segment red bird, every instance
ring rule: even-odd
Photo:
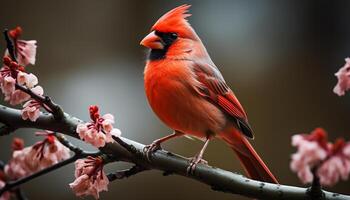
[[[153,26],[150,33],[142,40],[140,44],[150,49],[150,51],[144,73],[145,92],[150,105],[159,118],[167,125],[174,130],[173,134],[154,141],[147,149],[148,154],[160,148],[160,144],[172,138],[186,135],[206,140],[201,150],[191,161],[188,171],[193,172],[197,163],[202,161],[203,154],[210,140],[215,137],[224,140],[234,151],[243,165],[247,174],[254,179],[267,182],[277,183],[276,179],[250,144],[247,138],[253,138],[253,134],[248,121],[247,116],[242,106],[232,91],[228,86],[219,70],[213,62],[207,52],[206,49],[198,36],[186,19],[191,15],[187,13],[190,5],[182,5],[170,11],[161,17]]]

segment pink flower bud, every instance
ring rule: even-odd
[[[103,170],[103,162],[100,157],[95,158],[91,157],[86,158],[88,159],[80,159],[75,162],[75,178],[76,178],[74,182],[69,184],[76,196],[80,197],[84,196],[91,195],[96,199],[99,199],[99,193],[102,191],[108,191],[108,187],[109,181]]]

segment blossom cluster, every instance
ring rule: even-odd
[[[343,139],[339,139],[334,143],[328,142],[326,131],[320,128],[317,128],[309,134],[300,134],[292,136],[292,145],[297,147],[298,151],[292,155],[291,166],[292,171],[296,172],[300,180],[304,183],[309,183],[313,181],[315,174],[320,180],[322,186],[331,186],[337,183],[340,179],[344,180],[348,179],[350,172],[350,142],[346,143]]]
[[[114,142],[112,135],[118,137],[121,135],[121,131],[118,129],[113,127],[114,121],[114,116],[110,114],[106,114],[102,116],[100,116],[98,107],[94,105],[95,106],[90,106],[89,109],[90,117],[92,121],[87,123],[79,124],[77,127],[76,131],[79,135],[80,138],[86,142],[98,148],[101,147],[105,146],[106,143],[109,143]]]
[[[44,131],[46,132],[36,132],[37,135],[46,137],[43,140],[38,142],[32,146],[26,147],[24,149],[23,141],[22,143],[20,139],[16,138],[13,141],[13,146],[12,144],[13,151],[11,160],[7,164],[4,169],[6,176],[11,180],[16,180],[53,165],[57,163],[70,157],[70,150],[61,144],[57,139],[52,132]]]
[[[30,95],[16,88],[16,84],[25,87],[29,89],[34,93],[38,95],[43,95],[44,92],[42,87],[37,85],[38,83],[38,78],[34,74],[26,72],[26,66],[29,64],[35,65],[36,47],[36,40],[27,41],[18,39],[22,35],[22,30],[19,26],[9,32],[9,37],[14,41],[15,53],[16,58],[11,58],[10,54],[7,49],[3,58],[3,65],[0,71],[0,88],[5,97],[5,101],[9,102],[12,105],[16,105],[24,103],[22,113],[22,118],[25,120],[30,119],[28,120],[35,121],[39,117],[40,111],[41,103],[35,100],[31,99]]]
[[[23,108],[21,112],[23,120],[27,120],[36,121],[40,114],[40,108],[43,108],[50,112],[52,112],[44,102],[38,100],[44,93],[43,88],[38,85],[38,79],[34,74],[26,72],[26,67],[30,64],[35,65],[36,47],[36,40],[27,41],[19,39],[22,34],[22,29],[18,27],[8,32],[8,36],[14,45],[14,49],[6,50],[3,60],[3,64],[0,70],[0,89],[4,96],[6,101],[13,105],[23,104]],[[29,147],[25,147],[22,139],[14,138],[12,145],[12,156],[0,173],[0,188],[4,187],[7,181],[16,180],[29,176],[34,173],[47,168],[57,163],[70,157],[70,150],[58,141],[54,133],[49,131],[42,131],[35,134],[44,137],[44,139]],[[77,196],[91,195],[98,199],[100,191],[107,191],[109,181],[103,170],[105,162],[102,157],[89,157],[76,161],[75,181],[69,185]],[[100,116],[98,106],[90,106],[89,110],[90,114],[91,122],[79,124],[76,130],[80,138],[96,147],[103,147],[107,143],[114,142],[112,136],[120,137],[121,133],[119,129],[113,127],[114,123],[114,116],[110,114]],[[12,191],[7,191],[1,195],[0,200],[10,200]]]
[[[75,162],[75,178],[76,178],[74,182],[69,184],[72,189],[76,195],[80,197],[82,196],[91,195],[95,197],[95,199],[99,199],[99,192],[104,191],[108,191],[108,187],[109,181],[103,169],[104,164],[102,157],[88,157],[85,159],[80,159]]]

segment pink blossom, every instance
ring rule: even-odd
[[[19,85],[23,85],[30,89],[39,90],[37,93],[43,94],[43,90],[40,86],[36,86],[38,83],[38,79],[34,74],[25,72],[25,68],[21,65],[33,64],[35,63],[36,45],[35,46],[36,41],[29,41],[19,40],[20,35],[22,34],[22,30],[19,26],[9,32],[9,35],[15,43],[15,50],[17,57],[18,62],[10,58],[8,51],[7,50],[3,59],[4,66],[0,69],[0,87],[5,96],[5,101],[7,101],[12,105],[17,105],[22,103],[30,99],[30,96],[24,92],[16,89],[16,83]]]
[[[6,95],[5,96],[5,101],[7,101],[12,105],[17,105],[22,103],[30,99],[30,95],[26,93],[19,90],[15,90],[12,94]]]
[[[339,156],[334,156],[324,162],[319,169],[318,168],[317,174],[320,179],[321,186],[322,185],[327,186],[332,186],[337,183],[340,179],[341,178],[345,181],[348,177],[350,169],[350,161],[341,159]]]
[[[292,138],[292,145],[297,147],[298,149],[296,153],[292,155],[292,159],[290,165],[291,169],[298,174],[299,179],[304,183],[309,183],[313,181],[314,175],[310,169],[314,169],[315,174],[319,177],[321,185],[326,186],[331,186],[338,182],[340,179],[344,180],[348,179],[350,172],[350,142],[346,144],[344,140],[338,139],[334,144],[327,142],[327,134],[322,128],[317,128],[310,135],[305,134],[295,135]]]
[[[51,132],[37,132],[37,135],[45,136],[45,139],[39,142],[32,146],[19,150],[14,151],[11,159],[5,167],[5,172],[8,177],[13,180],[29,175],[39,170],[41,170],[68,158],[70,157],[70,153],[69,149],[62,145]]]
[[[300,169],[297,173],[297,174],[299,178],[303,184],[310,183],[313,181],[313,177],[314,177],[312,172],[311,171],[310,167],[306,166],[303,167],[305,168],[300,168]]]
[[[23,121],[24,120],[30,119],[31,121],[35,122],[38,118],[40,115],[40,110],[41,104],[35,100],[30,100],[23,105],[23,109],[21,111]]]
[[[78,124],[76,132],[78,133],[80,139],[85,140],[85,136],[87,135],[87,131],[89,130],[87,126],[87,124]]]
[[[102,191],[108,191],[108,187],[109,181],[103,170],[103,160],[99,157],[95,158],[89,157],[85,159],[80,159],[75,162],[75,178],[76,178],[74,182],[69,184],[73,191],[78,197],[90,195],[94,196],[95,199],[99,199],[99,193]]]
[[[317,128],[309,135],[304,134],[296,135],[292,136],[292,145],[297,147],[298,151],[292,155],[292,159],[290,164],[291,170],[297,173],[300,180],[304,183],[308,183],[312,181],[313,177],[312,172],[311,174],[311,169],[318,164],[327,157],[327,149],[325,149],[326,143],[326,133],[323,129]]]
[[[30,90],[32,91],[36,94],[41,96],[42,94],[43,96],[44,91],[42,87],[40,86],[36,86]]]
[[[6,174],[9,179],[14,180],[15,180],[28,175],[32,173],[32,170],[29,169],[25,163],[25,159],[28,155],[30,151],[30,148],[27,147],[22,150],[17,150],[12,153],[12,157],[10,161],[5,166],[4,170]]]
[[[114,116],[111,114],[106,114],[102,116],[103,122],[102,120],[102,125],[103,129],[107,132],[110,132],[113,128],[114,120]]]
[[[35,65],[36,50],[37,46],[36,45],[36,41],[34,40],[27,41],[23,40],[19,40],[19,38],[23,32],[21,27],[17,27],[14,29],[9,31],[9,35],[14,41],[15,42],[16,56],[19,64],[25,66],[29,64]],[[8,52],[5,53],[8,54]]]
[[[87,135],[88,128],[86,124],[78,124],[76,130],[76,131],[78,134],[80,138],[84,140],[85,135]]]
[[[292,145],[297,147],[298,149],[297,153],[293,154],[292,156],[292,160],[290,166],[292,170],[298,174],[298,176],[303,183],[307,183],[312,181],[312,177],[311,168],[322,161],[322,160],[326,158],[327,154],[326,150],[321,147],[316,141],[310,141],[306,139],[303,135],[296,135],[292,137]]]
[[[17,83],[20,85],[24,85],[26,83],[27,73],[20,71],[19,71],[17,75]]]
[[[347,180],[349,176],[350,172],[350,157],[348,153],[347,155],[347,148],[349,148],[350,144],[349,142],[347,145],[343,139],[338,139],[334,144],[330,144],[329,147],[330,148],[329,159],[325,160],[320,166],[317,171],[317,174],[320,179],[320,183],[325,186],[332,186],[337,183],[340,179],[345,180]]]
[[[18,63],[25,66],[29,64],[35,65],[36,56],[36,52],[37,44],[36,46],[37,41],[35,40],[26,41],[24,40],[18,40],[16,43],[17,55]]]
[[[38,80],[36,76],[33,74],[32,73],[28,74],[24,72],[20,71],[19,71],[17,75],[17,83],[21,85],[25,85],[29,88],[33,88],[34,86],[38,84]]]
[[[46,131],[44,132],[37,132],[36,134],[38,135],[45,136],[44,140],[39,142],[32,146],[32,149],[34,157],[35,158],[39,160],[39,162],[37,162],[39,170],[40,169],[42,169],[57,163],[60,161],[67,159],[70,157],[70,150],[61,144],[56,138],[53,134],[52,132]],[[32,158],[28,157],[27,156],[29,166],[32,162],[33,156]],[[36,168],[36,166],[33,167]]]
[[[8,66],[4,65],[0,70],[0,85],[2,88],[1,84],[2,86],[5,77],[10,76],[11,76],[11,70]],[[7,60],[8,63],[10,58],[6,57],[5,56],[3,60]]]
[[[34,86],[38,84],[38,79],[34,74],[30,73],[31,74],[27,74],[26,77],[26,82],[25,82],[27,87],[29,88],[33,88]]]
[[[5,96],[5,101],[9,101],[11,105],[17,105],[26,101],[30,99],[30,95],[27,94],[19,90],[15,90],[15,87],[16,79],[12,78],[7,70],[9,68],[3,67],[2,69],[6,68],[6,72],[5,76],[1,81],[0,85],[1,89]],[[19,73],[19,81],[22,82],[23,80],[23,73]]]
[[[2,83],[1,86],[2,92],[6,95],[12,94],[13,93],[15,89],[15,85],[16,81],[15,79],[9,76],[8,76],[4,78]]]
[[[29,94],[26,93],[21,91],[22,90],[15,90],[12,94],[5,96],[5,101],[10,101],[8,102],[12,105],[17,105],[23,103],[31,98]],[[35,93],[39,95],[43,95],[43,88],[41,86],[37,86],[31,89],[34,93]]]
[[[114,142],[112,135],[119,137],[121,135],[121,131],[118,129],[113,128],[114,120],[114,116],[110,114],[107,114],[101,117],[98,111],[98,107],[96,106],[90,106],[89,110],[90,112],[90,117],[93,121],[83,124],[79,124],[76,129],[76,131],[81,139],[90,144],[98,148],[101,147],[105,146],[106,143]]]
[[[97,130],[91,129],[88,132],[88,137],[85,137],[89,139],[85,140],[90,143],[92,145],[98,148],[101,147],[105,146],[106,142],[106,138],[105,134],[101,133],[103,132],[98,132]]]
[[[4,57],[4,63],[11,66],[11,67],[5,65],[0,71],[0,87],[5,96],[5,101],[8,101],[12,105],[17,105],[25,102],[30,99],[30,95],[20,90],[16,90],[15,86],[16,82],[20,85],[24,85],[35,93],[39,95],[43,95],[43,88],[40,86],[34,86],[39,83],[37,77],[33,74],[28,74],[23,71],[20,70],[21,66],[20,66],[15,62],[11,61],[9,57]]]
[[[345,61],[346,61],[345,65],[341,68],[339,70],[335,75],[338,79],[338,82],[336,86],[334,87],[333,92],[337,94],[338,96],[342,96],[344,95],[346,91],[350,89],[350,58],[346,58]]]

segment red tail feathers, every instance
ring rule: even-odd
[[[276,183],[278,183],[277,179],[274,176],[262,160],[254,149],[246,138],[239,133],[236,132],[228,137],[226,136],[223,138],[235,152],[249,177],[253,179],[265,182]]]

